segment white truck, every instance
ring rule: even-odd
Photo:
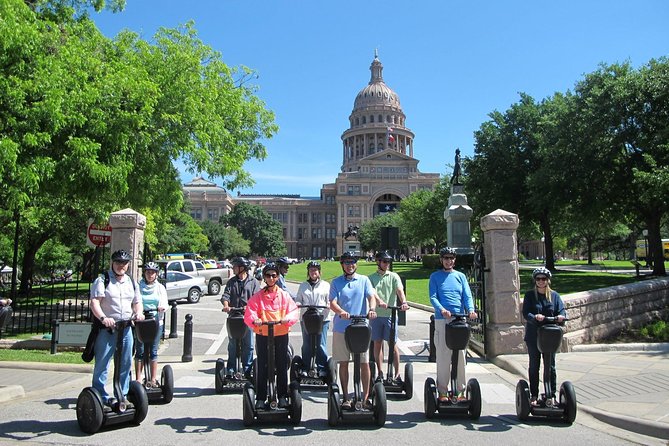
[[[180,259],[178,260],[160,260],[156,262],[166,271],[177,271],[194,276],[200,276],[204,277],[207,290],[209,295],[217,295],[221,292],[223,284],[226,284],[232,275],[232,268],[215,268],[207,269],[201,261],[188,259]]]

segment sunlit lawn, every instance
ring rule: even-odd
[[[569,261],[571,262],[560,262],[557,266],[558,270],[552,278],[552,288],[562,295],[583,291],[628,283],[637,281],[634,274],[614,274],[601,271],[582,271],[577,272],[560,270],[560,266],[573,265],[583,265],[587,262]],[[429,305],[428,290],[429,275],[435,270],[422,268],[422,263],[395,262],[392,269],[406,280],[406,292],[409,301]],[[329,281],[342,274],[341,266],[338,262],[321,262],[322,268],[322,278]],[[306,263],[291,265],[288,275],[288,280],[301,281],[306,280]],[[531,287],[531,269],[520,269],[521,294]],[[633,265],[628,261],[604,261],[605,269],[621,269],[630,267],[630,272],[634,271]],[[358,261],[358,273],[368,275],[373,273],[376,269],[375,262]],[[541,263],[536,261],[537,266]],[[531,261],[526,263],[532,265]]]

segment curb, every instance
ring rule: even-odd
[[[93,369],[93,364],[77,364],[55,363],[34,362],[20,361],[0,361],[0,368],[7,368],[25,370],[33,370],[52,371],[61,372],[84,373],[92,373]]]
[[[582,352],[609,352],[616,351],[620,352],[639,351],[646,351],[669,352],[669,343],[626,343],[624,344],[584,344],[572,346],[571,351],[575,353]]]

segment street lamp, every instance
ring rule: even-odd
[[[546,263],[546,256],[545,241],[545,237],[542,236],[541,238],[542,246],[542,258],[544,262],[545,265]]]
[[[644,238],[644,249],[645,253],[646,267],[649,267],[650,263],[649,261],[650,255],[649,250],[648,235],[648,231],[649,230],[645,229],[641,232]]]

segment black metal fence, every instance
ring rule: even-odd
[[[467,274],[469,281],[470,288],[472,292],[474,303],[478,316],[476,320],[471,322],[471,337],[470,341],[481,354],[485,355],[486,312],[485,299],[485,258],[482,243],[475,247],[474,259],[471,267]]]

